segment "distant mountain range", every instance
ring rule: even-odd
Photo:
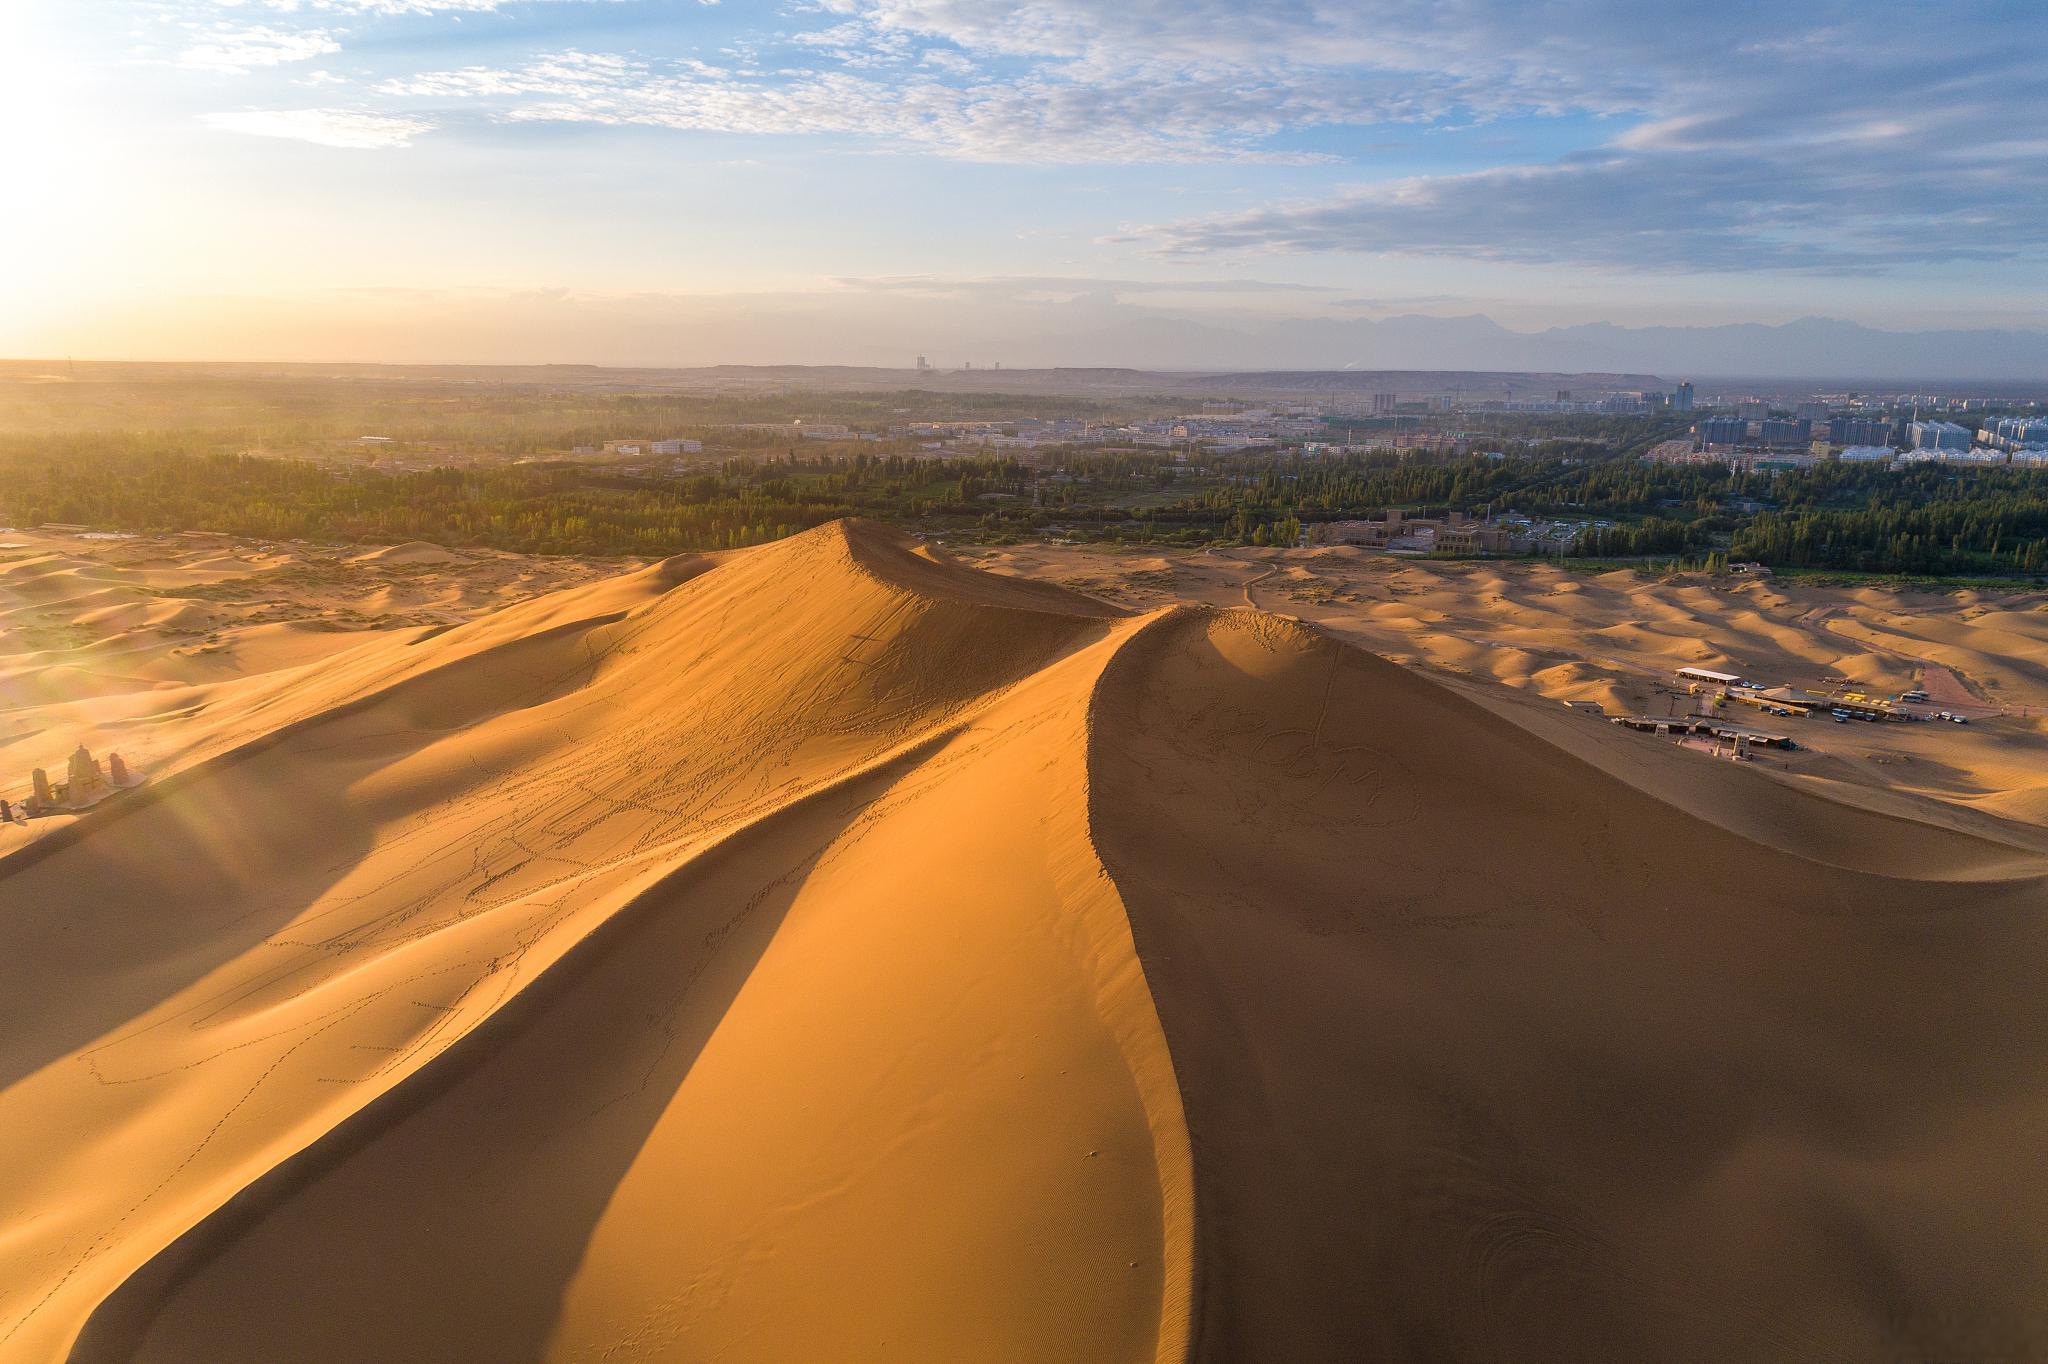
[[[52,361],[0,361],[0,382],[62,381],[141,384],[183,380],[298,382],[310,380],[377,381],[399,384],[499,384],[537,388],[688,392],[922,390],[935,392],[1065,394],[1100,398],[1174,394],[1260,398],[1393,393],[1406,397],[1460,391],[1477,398],[1547,398],[1562,387],[1584,394],[1639,391],[1665,382],[1654,374],[1335,369],[1140,369],[1118,366],[1077,366],[919,369],[838,365],[719,365],[695,367],[636,367],[585,365],[429,365],[275,362],[53,362],[66,373],[51,375]]]
[[[1548,399],[1560,388],[1586,395],[1652,389],[1665,381],[1649,373],[1353,369],[1144,370],[1121,367],[1064,366],[1033,368],[911,370],[830,366],[720,366],[694,370],[650,371],[713,387],[773,383],[798,388],[915,388],[935,391],[1067,394],[1101,397],[1167,394],[1261,398],[1393,394],[1407,399],[1459,391],[1475,399]]]
[[[662,312],[578,313],[560,334],[570,355],[621,351],[673,356],[662,365],[303,365],[271,363],[158,365],[84,362],[55,370],[75,378],[182,369],[226,373],[346,373],[358,375],[462,376],[468,380],[693,386],[730,380],[863,387],[879,384],[1019,390],[1048,385],[1104,391],[1181,389],[1197,375],[1266,376],[1253,386],[1272,389],[1274,372],[1358,374],[1358,380],[1323,379],[1284,387],[1386,391],[1389,385],[1362,376],[1404,374],[1394,389],[1406,395],[1461,389],[1474,396],[1535,396],[1547,387],[1668,387],[1680,380],[1750,379],[1758,388],[1812,380],[1861,387],[1968,386],[1996,396],[2048,396],[2048,329],[1889,331],[1835,319],[1807,318],[1781,324],[1634,327],[1596,323],[1517,332],[1483,315],[1271,319],[1204,316],[1126,305],[1084,316],[1034,309],[987,315],[960,309],[906,315],[870,332],[828,313],[807,318],[813,343],[791,347],[780,327],[752,328],[740,313],[709,329],[699,320],[685,327]],[[1000,356],[1003,368],[909,370],[888,365],[773,363],[785,359],[890,359],[917,352]],[[0,377],[44,375],[56,362],[0,361]],[[468,349],[451,335],[451,352]]]
[[[1572,373],[1652,373],[1668,379],[1746,377],[1833,379],[1866,383],[1969,380],[2048,384],[2048,331],[1991,329],[1896,332],[1833,319],[1807,318],[1779,325],[1743,324],[1701,327],[1631,327],[1604,322],[1519,333],[1481,315],[1450,317],[1403,315],[1376,319],[1294,319],[1247,327],[1224,327],[1183,318],[1152,317],[1034,346],[1065,364],[1136,364],[1157,368],[1437,370]]]

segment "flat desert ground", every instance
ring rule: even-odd
[[[1343,549],[1147,555],[1046,546],[947,553],[872,524],[838,523],[759,549],[612,566],[450,552],[0,534],[0,794],[84,745],[121,754],[140,780],[88,809],[0,827],[0,1359],[226,1364],[562,1361],[1982,1361],[2048,1360],[2048,991],[2048,604],[2040,596],[1843,589],[1508,564],[1410,563]],[[1776,720],[1801,746],[1737,764],[1574,711],[1681,714],[1699,705],[1670,675],[1690,663],[1783,683],[1925,688],[1970,725]]]

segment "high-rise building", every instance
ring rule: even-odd
[[[1747,439],[1749,422],[1737,417],[1715,417],[1704,419],[1696,423],[1695,430],[1699,443],[1704,446],[1740,444]]]
[[[1760,423],[1759,438],[1765,445],[1780,446],[1795,446],[1808,444],[1811,440],[1812,422],[1806,419],[1767,419]]]
[[[1857,446],[1868,447],[1887,446],[1891,443],[1892,425],[1888,418],[1843,416],[1831,419],[1828,424],[1828,438],[1831,444],[1844,447]]]
[[[1375,415],[1391,415],[1397,410],[1397,395],[1392,393],[1376,393],[1373,398],[1373,411]]]
[[[926,356],[922,355],[916,356],[915,368],[919,371],[925,371],[931,368]]]
[[[1694,408],[1694,385],[1689,381],[1684,381],[1678,385],[1672,396],[1671,405],[1674,410],[1689,411]]]
[[[2007,449],[2048,443],[2048,418],[2036,417],[2005,417],[1988,420],[1980,430],[1980,438],[1987,443]]]
[[[1915,450],[1939,449],[1950,450],[1968,450],[1971,444],[1971,432],[1969,428],[1944,421],[1916,421],[1909,424],[1907,432],[1908,444]]]

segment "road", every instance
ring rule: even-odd
[[[1253,587],[1279,571],[1279,565],[1275,564],[1267,567],[1264,571],[1249,579],[1242,585],[1242,594],[1246,606],[1255,609],[1261,609],[1253,596]]]
[[[1920,673],[1919,688],[1927,693],[1929,700],[1922,709],[1948,711],[1980,718],[2009,712],[2024,715],[2039,708],[2001,706],[1984,701],[1959,674],[1947,666],[1877,641],[1845,633],[1835,628],[1842,607],[1825,607],[1807,617],[1826,631],[1855,644],[1914,665]]]

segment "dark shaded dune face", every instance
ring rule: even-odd
[[[698,553],[681,553],[661,560],[640,572],[653,578],[664,588],[677,586],[715,567],[719,561],[717,555]]]
[[[1194,1158],[1198,1313],[1196,1360],[2014,1360],[2048,1358],[2048,1190],[2031,1137],[2047,1117],[2048,1010],[2036,983],[2044,942],[2042,880],[1920,882],[1827,866],[1760,844],[1654,799],[1415,675],[1268,616],[1188,611],[1150,624],[1109,663],[1091,716],[1091,808],[1096,844],[1123,897],[1178,1072]],[[1910,826],[1872,816],[1862,838],[1909,839]]]
[[[852,561],[862,569],[888,582],[943,600],[1091,618],[1113,618],[1126,614],[1120,608],[1054,584],[979,572],[951,560],[941,552],[882,524],[859,520],[837,523]]]

